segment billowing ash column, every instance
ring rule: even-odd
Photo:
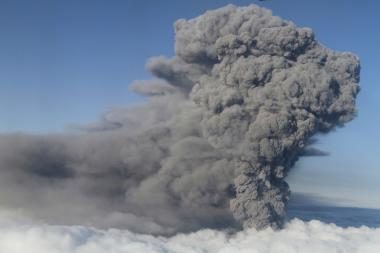
[[[158,78],[147,81],[136,81],[130,88],[149,97],[146,103],[134,107],[109,110],[99,122],[81,127],[83,133],[71,134],[31,136],[22,134],[0,135],[0,192],[5,192],[1,200],[1,206],[20,207],[55,224],[94,224],[100,227],[121,227],[144,233],[165,234],[192,231],[202,228],[222,228],[235,226],[237,221],[245,227],[264,228],[270,226],[276,228],[281,227],[290,191],[284,178],[313,135],[318,132],[326,132],[351,120],[355,115],[355,98],[358,92],[359,64],[358,58],[349,53],[338,53],[325,48],[316,41],[311,30],[297,27],[292,23],[273,16],[270,11],[253,5],[241,8],[230,5],[221,9],[210,11],[195,19],[177,21],[175,25],[176,39],[176,54],[173,58],[156,57],[149,61],[147,67]]]
[[[307,28],[299,28],[292,23],[273,16],[270,11],[255,6],[243,7],[228,6],[214,11],[210,11],[199,17],[191,20],[179,20],[176,24],[176,53],[180,60],[201,69],[209,69],[199,79],[191,92],[191,99],[204,110],[201,124],[204,135],[215,148],[226,150],[234,156],[235,165],[240,175],[234,179],[235,196],[230,200],[230,208],[235,218],[246,227],[264,228],[269,225],[275,228],[281,227],[290,190],[284,178],[291,167],[310,136],[319,131],[325,132],[350,120],[355,116],[355,98],[359,90],[358,86],[360,66],[357,57],[349,53],[338,53],[324,47],[315,40],[313,32]]]

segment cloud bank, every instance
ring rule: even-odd
[[[157,79],[146,81],[137,81],[130,87],[135,91],[148,97],[148,103],[137,106],[108,111],[98,122],[81,127],[81,133],[38,136],[18,134],[0,136],[0,204],[8,208],[21,208],[31,216],[53,224],[78,224],[87,226],[127,228],[139,233],[168,234],[191,231],[203,228],[282,228],[290,190],[284,178],[300,155],[324,155],[307,147],[311,137],[318,132],[327,132],[353,119],[356,111],[355,100],[358,90],[360,65],[357,57],[351,54],[332,51],[317,42],[311,29],[298,27],[293,23],[272,15],[270,11],[256,6],[240,7],[229,5],[189,20],[178,20],[175,24],[175,56],[171,58],[158,57],[148,60],[147,67]]]
[[[121,253],[191,253],[195,252],[212,253],[233,253],[237,252],[246,253],[301,253],[305,252],[312,253],[376,253],[380,251],[380,229],[371,229],[366,227],[354,228],[343,228],[317,221],[305,222],[294,219],[281,230],[276,231],[270,228],[260,231],[249,229],[232,235],[227,232],[207,229],[188,234],[181,234],[171,237],[155,237],[151,235],[136,234],[126,230],[99,230],[77,226],[61,226],[31,225],[27,226],[13,225],[0,225],[0,253],[23,253],[27,252],[50,253],[102,253],[106,252]]]

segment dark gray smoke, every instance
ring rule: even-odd
[[[172,58],[159,57],[150,60],[146,66],[159,79],[147,81],[137,81],[131,86],[134,91],[149,97],[147,103],[136,107],[111,110],[97,123],[81,126],[81,133],[51,136],[6,135],[0,136],[0,204],[7,208],[21,208],[32,216],[56,223],[92,225],[102,227],[125,227],[140,232],[167,234],[179,231],[189,231],[204,227],[218,228],[236,226],[263,228],[269,226],[278,228],[282,226],[290,191],[284,177],[300,155],[327,155],[321,151],[308,148],[310,137],[319,132],[327,132],[351,120],[355,115],[355,98],[359,90],[358,85],[360,68],[358,58],[350,53],[338,53],[324,47],[315,40],[313,32],[307,28],[298,28],[292,23],[273,16],[270,11],[255,6],[239,7],[230,5],[190,20],[180,20],[175,23],[176,41],[175,48],[176,56]]]

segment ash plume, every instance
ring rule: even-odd
[[[318,43],[310,29],[297,27],[293,23],[272,15],[270,11],[253,5],[246,7],[229,5],[189,20],[178,20],[175,24],[175,56],[171,58],[159,57],[148,60],[147,67],[158,79],[134,82],[132,89],[148,97],[148,102],[138,106],[111,110],[104,115],[99,122],[81,127],[81,133],[39,136],[17,134],[0,136],[0,204],[5,208],[23,208],[32,216],[59,224],[80,224],[101,227],[125,227],[138,232],[161,234],[169,234],[181,231],[190,231],[204,227],[220,228],[229,227],[278,228],[282,227],[290,189],[284,179],[299,156],[317,152],[307,148],[311,137],[318,132],[327,132],[353,119],[356,113],[355,98],[358,92],[360,65],[357,57],[351,54],[332,51]]]

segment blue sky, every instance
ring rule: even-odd
[[[380,101],[377,97],[380,91],[379,61],[380,57],[380,1],[339,0],[329,1],[280,0],[256,1],[195,0],[189,1],[167,0],[162,1],[120,0],[109,1],[105,0],[0,0],[0,132],[20,131],[42,133],[63,131],[68,124],[95,121],[101,113],[111,107],[129,105],[142,101],[141,97],[128,91],[128,86],[133,80],[150,78],[143,65],[150,56],[164,55],[173,56],[174,36],[172,25],[177,18],[193,18],[208,9],[220,7],[229,3],[240,5],[255,3],[271,9],[274,14],[293,21],[298,25],[310,27],[315,31],[317,39],[326,46],[341,51],[352,51],[360,57],[362,65],[361,84],[362,89],[358,100],[359,116],[342,129],[319,138],[317,147],[330,152],[331,156],[306,158],[301,159],[289,177],[289,181],[294,191],[308,193],[339,200],[338,204],[380,208],[380,145]]]

